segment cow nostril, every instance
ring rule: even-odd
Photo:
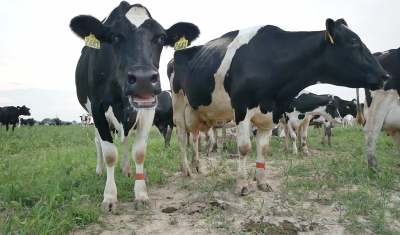
[[[381,76],[381,79],[385,82],[391,77],[387,74],[385,74]]]
[[[136,77],[132,75],[128,75],[128,79],[129,83],[134,84],[136,83]]]
[[[151,82],[154,83],[156,83],[158,79],[158,75],[153,75],[151,78]]]

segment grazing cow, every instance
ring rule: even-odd
[[[84,115],[80,116],[81,120],[81,123],[83,127],[89,127],[91,120],[91,115],[89,114],[82,114]]]
[[[26,125],[33,126],[35,124],[35,120],[33,118],[25,119],[22,118],[20,119],[21,125]]]
[[[132,148],[132,155],[136,165],[135,198],[135,208],[142,204],[148,204],[148,200],[143,162],[145,157],[148,137],[153,120],[157,101],[156,97],[161,91],[160,78],[158,70],[161,53],[164,46],[172,46],[182,38],[186,39],[189,45],[200,33],[198,27],[190,23],[178,23],[166,30],[156,21],[152,18],[150,12],[143,6],[139,4],[131,5],[123,0],[102,22],[91,16],[80,15],[72,19],[70,25],[71,29],[82,39],[86,37],[86,44],[97,48],[84,47],[76,69],[76,83],[78,100],[84,109],[93,116],[95,127],[95,140],[97,149],[98,161],[96,172],[101,175],[104,170],[100,160],[103,156],[107,169],[107,178],[102,209],[107,211],[116,208],[117,198],[117,190],[114,178],[114,170],[118,155],[118,151],[114,143],[110,130],[110,125],[120,132],[123,148],[128,148],[129,133],[132,127],[127,122],[127,118],[132,109],[137,110],[137,130],[135,142]],[[131,173],[131,169],[123,165],[123,173]]]
[[[235,119],[238,139],[239,164],[236,179],[235,194],[239,195],[248,193],[248,185],[245,168],[246,159],[251,147],[249,128],[252,122],[258,129],[256,138],[257,152],[256,176],[258,189],[262,191],[270,191],[264,168],[264,157],[268,148],[270,132],[277,124],[282,115],[286,111],[294,97],[303,89],[316,83],[326,83],[349,87],[366,87],[372,89],[379,89],[389,77],[361,40],[358,35],[348,28],[346,22],[342,19],[335,21],[326,19],[326,30],[311,32],[287,32],[275,26],[268,25],[230,32],[201,46],[197,46],[183,50],[176,51],[168,66],[168,73],[172,90],[174,114],[182,156],[181,168],[184,177],[191,176],[192,172],[200,169],[197,147],[199,131],[206,132],[219,121],[225,121]],[[193,132],[194,151],[191,171],[186,156],[186,131]]]
[[[352,126],[353,124],[353,116],[350,114],[346,115],[342,120],[342,126],[345,130],[347,127],[347,125]]]
[[[12,106],[0,107],[0,122],[1,124],[6,126],[6,131],[8,131],[9,127],[9,125],[12,125],[12,131],[14,131],[15,127],[20,123],[19,116],[22,115],[29,116],[31,115],[29,107],[28,109],[25,105],[21,107],[19,106],[16,107]]]
[[[348,115],[356,116],[357,114],[356,100],[354,99],[350,101],[344,100],[337,96],[334,96],[334,98],[338,103],[338,109],[340,116],[344,117]],[[313,117],[315,118],[311,121],[312,125],[314,125],[318,123],[323,124],[324,129],[323,130],[321,145],[325,145],[325,136],[328,136],[328,146],[332,146],[331,139],[333,125],[330,121],[325,119],[324,117],[318,117],[320,116],[316,117]]]
[[[378,166],[375,155],[376,143],[380,130],[382,129],[387,132],[388,135],[391,136],[397,149],[400,153],[400,103],[399,99],[400,89],[400,48],[394,49],[381,53],[375,53],[374,55],[380,63],[383,68],[390,74],[391,78],[385,84],[384,89],[372,91],[365,89],[365,99],[364,108],[365,124],[363,128],[366,142],[368,163],[368,165],[378,170]],[[357,109],[358,113],[356,120],[358,124],[364,124],[364,120],[362,120],[360,109]]]
[[[280,119],[280,121],[285,127],[285,149],[288,149],[287,139],[289,138],[289,133],[293,144],[293,154],[296,155],[298,154],[296,143],[296,132],[298,132],[300,143],[303,153],[304,154],[309,155],[308,148],[306,142],[308,129],[310,120],[316,115],[320,115],[330,122],[341,123],[341,118],[338,111],[338,102],[334,99],[333,95],[319,95],[313,94],[302,90],[301,94],[292,101],[288,109],[284,114],[284,118]]]

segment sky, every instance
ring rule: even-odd
[[[78,120],[85,111],[80,105],[76,97],[75,70],[84,42],[72,33],[69,27],[70,20],[77,15],[91,15],[102,21],[120,2],[112,0],[104,1],[88,0],[51,1],[39,0],[20,0],[18,1],[2,1],[0,9],[0,28],[1,32],[0,55],[0,106],[20,106],[25,105],[31,109],[32,117],[38,120],[57,117],[66,121]],[[153,17],[166,29],[180,21],[195,23],[200,29],[202,34],[192,45],[201,45],[230,31],[261,25],[274,25],[288,31],[311,31],[324,30],[326,18],[338,19],[343,17],[351,29],[359,35],[371,52],[379,52],[400,47],[399,39],[400,35],[398,9],[400,9],[400,1],[378,0],[346,0],[324,1],[318,0],[290,1],[286,0],[272,1],[266,0],[254,1],[250,0],[244,1],[231,0],[227,1],[206,0],[198,1],[165,1],[143,0],[139,2],[127,1],[131,4],[139,3],[147,7]],[[333,94],[348,100],[355,98],[355,89],[322,84],[308,87],[309,91],[318,94]],[[170,89],[166,71],[167,64],[173,55],[173,48],[164,47],[160,63],[161,83],[164,90]],[[361,102],[365,98],[361,95]]]

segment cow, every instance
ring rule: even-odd
[[[153,123],[158,129],[163,136],[165,141],[165,149],[168,149],[170,145],[170,140],[174,125],[173,118],[172,97],[170,91],[162,91],[157,97],[158,103],[156,107],[155,112]]]
[[[341,99],[340,97],[334,95],[334,99],[338,102],[338,110],[341,117],[344,117],[348,115],[355,116],[357,115],[357,112],[356,99],[354,99],[350,101]],[[311,122],[313,126],[314,125],[318,123],[323,124],[323,130],[321,143],[324,147],[325,145],[325,136],[328,136],[328,146],[332,146],[331,140],[332,130],[334,124],[328,120],[327,121],[324,117],[316,116]],[[342,125],[344,125],[343,123],[342,121]]]
[[[21,125],[26,125],[33,126],[35,124],[35,120],[33,118],[25,119],[22,118],[20,119]]]
[[[20,121],[19,118],[20,115],[28,116],[32,115],[31,114],[29,110],[31,110],[24,105],[22,107],[18,106],[16,107],[12,106],[0,107],[0,122],[1,124],[6,126],[6,131],[8,131],[9,127],[9,125],[12,125],[12,132]]]
[[[300,95],[293,100],[290,105],[286,112],[282,115],[285,117],[279,120],[285,127],[285,149],[288,149],[287,139],[289,138],[289,133],[293,144],[293,155],[297,155],[298,153],[296,142],[297,137],[295,132],[298,132],[300,143],[304,155],[309,155],[307,144],[307,134],[310,120],[316,115],[320,115],[330,122],[339,123],[342,121],[340,115],[338,111],[338,102],[334,99],[333,95],[317,95],[306,91],[302,91]]]
[[[91,120],[91,115],[89,114],[83,114],[82,116],[78,116],[81,118],[81,123],[83,127],[89,127]]]
[[[375,152],[377,139],[382,128],[388,135],[392,137],[394,144],[400,153],[400,103],[399,99],[400,89],[400,48],[382,52],[374,53],[374,55],[384,69],[388,72],[391,77],[386,83],[383,89],[372,91],[368,89],[365,89],[365,97],[363,113],[365,117],[365,123],[360,109],[358,108],[357,119],[356,117],[357,124],[365,124],[363,129],[366,142],[368,165],[379,171],[378,165],[376,159]]]
[[[297,94],[303,89],[313,84],[324,83],[356,88],[365,87],[375,90],[380,88],[389,77],[364,44],[356,33],[349,29],[344,19],[335,20],[327,19],[325,23],[326,29],[322,31],[306,32],[289,32],[272,25],[261,26],[229,32],[203,45],[175,51],[173,59],[169,62],[167,71],[172,90],[174,114],[182,156],[181,168],[183,177],[190,177],[192,173],[201,170],[196,146],[199,131],[206,132],[219,121],[235,120],[237,129],[239,158],[234,191],[235,195],[247,195],[248,185],[245,168],[246,159],[251,147],[249,128],[252,122],[258,129],[256,139],[257,151],[256,176],[258,189],[262,191],[270,191],[264,168],[264,157],[268,148],[270,132],[277,125],[279,120]],[[193,132],[194,152],[191,170],[186,157],[186,131]]]
[[[132,110],[137,111],[137,130],[135,142],[132,148],[132,155],[136,165],[135,198],[135,208],[138,209],[140,205],[148,205],[149,200],[145,182],[146,178],[143,167],[148,137],[153,120],[157,101],[156,96],[161,93],[160,75],[158,71],[161,52],[164,46],[173,46],[181,39],[186,39],[188,45],[199,36],[200,32],[196,25],[182,22],[175,24],[168,29],[164,29],[158,22],[153,19],[147,8],[139,4],[131,5],[123,0],[102,22],[92,16],[82,15],[73,18],[70,23],[70,29],[83,40],[86,36],[86,45],[83,49],[76,70],[76,84],[78,100],[84,109],[93,117],[95,128],[95,141],[97,150],[98,162],[96,172],[102,175],[103,169],[101,158],[105,160],[107,171],[107,179],[104,194],[104,199],[101,207],[103,211],[115,210],[117,202],[117,190],[114,178],[114,170],[118,155],[118,151],[114,143],[110,130],[110,125],[120,132],[123,148],[128,149],[129,133],[132,126],[128,125],[127,118]],[[132,171],[127,166],[123,166],[123,174]]]
[[[74,119],[72,122],[72,125],[77,125],[77,123]]]
[[[346,115],[345,117],[343,117],[342,121],[342,125],[343,129],[346,129],[348,125],[351,126],[353,125],[353,116],[350,114]]]

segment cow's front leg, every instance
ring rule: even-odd
[[[297,136],[295,131],[290,122],[288,122],[287,127],[287,128],[289,131],[290,137],[292,141],[293,149],[293,155],[297,155],[298,154],[297,145],[296,147],[296,142]]]
[[[244,196],[248,194],[248,185],[246,173],[245,169],[246,159],[250,151],[251,147],[251,143],[249,133],[249,126],[251,125],[250,121],[251,117],[247,117],[236,126],[237,137],[237,141],[239,157],[238,164],[238,170],[236,176],[236,185],[234,191],[235,194]]]
[[[301,146],[303,154],[308,155],[309,155],[309,153],[307,145],[307,136],[308,132],[309,122],[308,122],[304,124],[301,132],[299,138],[300,136],[301,142]]]
[[[327,127],[326,130],[326,132],[325,132],[328,137],[328,146],[332,147],[331,139],[332,131],[332,127]]]
[[[271,191],[272,189],[270,185],[268,184],[265,169],[265,155],[267,152],[271,135],[271,131],[267,131],[263,130],[260,128],[257,129],[256,141],[257,155],[256,170],[255,175],[257,182],[257,188],[262,191],[267,192]]]
[[[8,122],[6,125],[6,130],[8,133],[9,127]]]
[[[100,141],[101,139],[99,134],[97,128],[95,128],[95,141],[97,153],[97,162],[96,173],[101,176],[104,171],[103,162],[103,154]]]
[[[215,127],[214,127],[211,129],[212,133],[212,137],[211,135],[213,145],[212,152],[217,152],[218,149],[217,144],[218,136],[217,132],[217,128]]]
[[[198,157],[199,149],[198,151],[199,146],[198,144],[199,140],[199,136],[200,136],[198,131],[194,131],[193,133],[192,131],[193,141],[193,147],[192,164],[192,173],[200,172],[200,168],[199,155]]]
[[[135,199],[134,206],[135,204],[135,209],[139,209],[141,205],[149,206],[149,200],[145,181],[146,177],[144,170],[143,164],[145,159],[148,139],[153,121],[155,112],[155,109],[149,110],[140,110],[138,115],[137,130],[136,134],[135,141],[132,148],[132,156],[135,163],[136,169],[136,179],[134,189],[135,195]]]
[[[168,149],[170,146],[170,141],[173,129],[173,126],[170,127],[170,125],[167,125],[167,128],[165,136],[164,134],[165,146],[164,145],[165,149]]]
[[[133,175],[133,174],[130,167],[129,156],[129,145],[130,133],[127,133],[129,134],[125,137],[121,137],[123,138],[121,141],[123,153],[123,155],[121,163],[121,171],[125,176],[130,177]],[[122,136],[122,133],[121,134]]]
[[[327,127],[324,125],[326,124],[322,125],[323,130],[321,143],[324,147],[325,145],[325,141],[326,131]]]
[[[13,132],[16,126],[16,124],[13,124],[12,129]]]

